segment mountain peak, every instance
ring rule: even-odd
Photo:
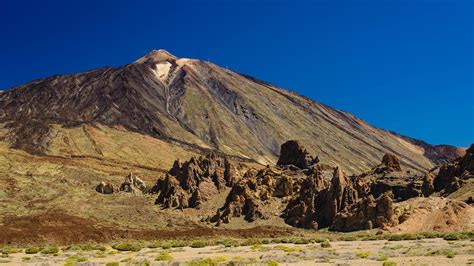
[[[143,63],[149,61],[155,62],[171,60],[175,60],[178,58],[166,50],[162,49],[157,49],[159,50],[153,50],[149,52],[149,53],[135,61],[135,63]]]

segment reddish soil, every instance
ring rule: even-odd
[[[98,226],[95,221],[79,217],[73,216],[60,212],[49,212],[33,216],[13,217],[5,217],[1,226],[0,224],[0,244],[29,244],[34,243],[39,244],[43,243],[65,245],[73,243],[92,242],[107,242],[115,240],[124,239],[156,240],[169,239],[190,239],[201,238],[224,237],[246,238],[253,237],[268,237],[289,236],[295,232],[290,228],[283,228],[267,226],[263,226],[246,229],[222,229],[197,226],[188,229],[172,230],[162,229],[158,230],[129,230],[121,228]]]

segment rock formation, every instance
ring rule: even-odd
[[[160,179],[151,190],[151,193],[155,193],[159,195],[156,200],[156,204],[160,204],[165,208],[176,208],[199,207],[205,201],[206,201],[225,187],[230,187],[240,178],[239,174],[234,165],[225,158],[214,154],[209,154],[205,157],[201,157],[197,158],[193,157],[188,161],[182,163],[178,160],[175,161],[172,168],[168,172],[163,179]]]
[[[114,185],[110,183],[108,183],[101,181],[96,187],[96,191],[103,194],[112,194],[116,192],[118,192],[118,188]]]
[[[322,176],[323,169],[315,168],[315,172],[307,177],[303,182],[298,196],[291,200],[283,213],[286,223],[298,227],[317,229],[330,226],[335,215],[340,211],[357,201],[357,192],[353,187],[351,182],[338,166],[333,170],[333,176],[330,182]]]
[[[272,198],[290,198],[299,188],[304,175],[301,171],[284,168],[274,168],[268,167],[259,171],[252,169],[246,172],[241,180],[237,183],[233,185],[229,194],[223,207],[219,208],[214,216],[210,220],[210,222],[221,223],[219,222],[229,223],[232,217],[239,217],[243,216],[245,220],[251,222],[260,219],[266,219],[269,217],[261,211],[261,206]]]
[[[474,178],[474,143],[466,152],[466,153],[463,157],[459,157],[451,163],[444,164],[426,174],[423,181],[424,194],[427,196],[434,192],[440,192],[442,196],[452,193],[460,188],[464,184],[468,182]]]
[[[134,193],[142,192],[143,193],[147,192],[147,188],[146,184],[142,180],[131,173],[125,178],[125,179],[123,183],[120,186],[120,191]]]
[[[314,157],[310,156],[306,149],[302,146],[295,140],[290,140],[281,145],[280,154],[279,161],[278,159],[277,165],[283,166],[284,165],[293,165],[302,169],[306,169],[315,164],[319,162],[318,157]]]
[[[392,197],[392,193],[385,193],[376,199],[371,195],[359,201],[349,208],[338,213],[335,217],[330,229],[336,231],[348,232],[353,231],[370,229],[395,225],[397,223],[395,218]]]
[[[357,188],[362,197],[372,195],[376,198],[386,192],[392,192],[394,196],[394,201],[402,201],[413,197],[417,197],[422,195],[423,176],[416,173],[407,172],[402,170],[398,159],[393,153],[388,153],[383,156],[381,164],[378,165],[368,172],[359,175],[353,176],[354,182],[358,184]],[[363,187],[359,186],[363,183]]]

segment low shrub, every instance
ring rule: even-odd
[[[457,252],[452,250],[447,250],[443,252],[444,256],[445,254],[447,258],[454,258],[457,254]]]
[[[35,254],[41,251],[41,248],[34,246],[30,247],[29,246],[26,250],[25,248],[25,253],[28,254]]]
[[[155,261],[169,261],[173,260],[173,258],[168,251],[164,251],[159,254],[161,255],[158,255],[155,259]]]
[[[1,253],[4,254],[10,254],[19,253],[20,251],[19,249],[12,247],[5,247],[1,249]]]
[[[267,260],[269,261],[265,261],[265,264],[268,266],[277,266],[280,264],[275,260]]]
[[[191,246],[193,248],[203,248],[209,245],[209,243],[205,241],[196,241],[192,243]]]
[[[297,252],[295,251],[299,251],[302,249],[299,247],[290,247],[282,245],[278,245],[274,247],[277,249],[279,249],[288,253]]]
[[[140,244],[127,242],[125,243],[120,243],[112,245],[112,249],[113,248],[119,251],[130,251],[137,252],[141,250],[142,248],[142,246]]]
[[[191,266],[205,266],[203,265],[215,266],[219,265],[224,262],[227,261],[227,257],[223,256],[219,257],[213,258],[197,259],[193,260],[187,263],[186,264],[186,265]]]
[[[119,266],[120,265],[119,262],[110,262],[105,264],[107,265],[105,266]]]
[[[367,258],[372,254],[369,252],[357,252],[356,255],[357,257],[363,259]]]
[[[443,235],[443,239],[449,241],[458,240],[467,239],[470,238],[466,235],[468,234],[458,233],[448,233]]]
[[[388,256],[385,254],[379,253],[376,259],[378,261],[384,261],[388,260]]]
[[[310,240],[306,238],[293,238],[292,240],[291,238],[291,243],[296,244],[309,244],[310,242]]]
[[[322,242],[320,243],[322,244],[320,244],[322,248],[327,248],[331,247],[331,245],[328,239],[326,239]]]
[[[219,241],[216,243],[224,246],[227,247],[236,247],[240,246],[240,245],[239,241],[238,241],[234,239],[224,239]]]
[[[250,246],[258,244],[262,244],[260,240],[258,239],[257,239],[249,238],[251,239],[247,239],[239,245],[244,246]]]
[[[44,247],[41,251],[42,254],[57,254],[59,252],[59,248],[56,246],[51,245],[49,246]]]
[[[398,264],[396,262],[392,261],[384,261],[383,264],[383,266],[395,266]]]

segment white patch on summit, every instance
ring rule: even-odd
[[[155,65],[155,69],[152,70],[158,79],[162,81],[163,82],[165,81],[169,74],[171,66],[171,63],[167,61],[163,61],[156,64]]]

